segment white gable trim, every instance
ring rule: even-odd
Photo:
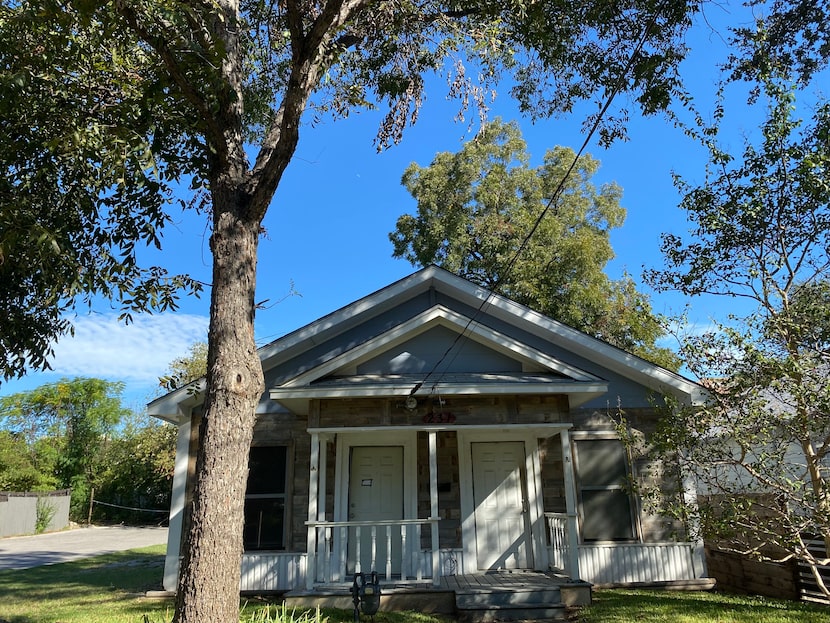
[[[600,378],[561,361],[531,347],[516,341],[501,333],[490,328],[471,321],[465,316],[438,304],[427,310],[374,338],[297,376],[281,385],[280,389],[295,388],[309,385],[315,381],[330,375],[349,366],[356,366],[437,326],[441,326],[458,329],[460,333],[466,331],[470,338],[501,353],[527,363],[536,364],[576,381],[602,383]]]

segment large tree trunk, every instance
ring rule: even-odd
[[[176,622],[181,623],[236,623],[239,619],[239,592],[245,493],[250,445],[253,431],[256,405],[264,389],[263,375],[254,340],[254,301],[259,223],[246,219],[248,199],[241,191],[213,191],[214,231],[211,240],[214,260],[210,323],[207,386],[197,460],[191,524],[186,536],[176,601]]]

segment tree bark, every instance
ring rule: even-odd
[[[176,623],[236,623],[239,619],[239,595],[245,491],[247,482],[248,460],[257,404],[264,389],[263,374],[254,339],[254,297],[259,229],[259,221],[247,219],[249,198],[237,188],[225,190],[213,188],[214,230],[211,241],[214,259],[206,394],[197,460],[191,524],[185,543],[176,599]]]

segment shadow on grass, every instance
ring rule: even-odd
[[[110,554],[87,559],[26,569],[0,571],[0,617],[12,623],[36,623],[59,620],[55,615],[59,611],[80,612],[87,608],[91,611],[88,620],[106,620],[107,613],[132,616],[135,621],[140,621],[142,613],[148,610],[164,610],[166,604],[150,604],[136,599],[148,590],[160,587],[163,573],[164,546],[153,547]]]

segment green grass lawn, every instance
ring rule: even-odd
[[[22,570],[0,571],[0,620],[16,623],[143,623],[145,614],[152,623],[168,623],[172,617],[172,602],[168,600],[149,600],[143,597],[146,590],[160,588],[165,547],[161,545],[73,562]],[[593,605],[580,613],[580,623],[830,623],[830,608],[782,601],[708,593],[690,593],[655,591],[604,590],[595,592]],[[379,612],[373,623],[447,623],[447,619],[411,612]],[[329,623],[352,623],[352,611],[326,610],[322,613]],[[267,605],[251,599],[246,605],[243,621],[265,620],[256,613]]]
[[[143,598],[147,590],[161,588],[165,546],[160,545],[78,561],[21,570],[0,571],[0,620],[12,623],[143,623],[145,615],[153,623],[169,622],[172,618],[173,600],[154,600]],[[447,623],[439,618],[419,613],[380,612],[374,619],[374,623]],[[257,614],[271,605],[253,598],[243,602],[243,621],[271,620]],[[331,623],[352,623],[353,611],[325,609],[322,614]],[[276,608],[271,607],[271,615],[275,614]]]
[[[0,619],[16,623],[141,623],[145,613],[156,620],[164,621],[168,610],[172,613],[171,601],[148,601],[143,596],[147,589],[161,588],[165,545],[149,547],[77,561],[21,570],[0,571]]]
[[[581,612],[579,623],[830,623],[830,607],[753,597],[730,595],[712,592],[638,591],[630,590],[601,590],[594,593],[592,605]]]

